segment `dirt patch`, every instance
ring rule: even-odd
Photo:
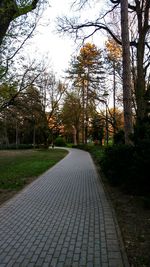
[[[111,186],[104,180],[104,186],[112,203],[113,207],[114,207],[118,222],[122,235],[129,263],[131,267],[150,267],[150,209],[146,209],[144,206],[142,197],[137,197],[124,194],[117,188]]]
[[[26,181],[25,185],[21,188],[17,190],[7,189],[0,189],[0,206],[4,203],[10,199],[18,193],[26,186],[36,179],[38,178],[36,177],[29,177],[31,178],[27,178]]]
[[[0,205],[1,205],[5,202],[11,198],[16,194],[18,193],[18,191],[14,191],[5,189],[0,189]]]

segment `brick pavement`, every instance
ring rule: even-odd
[[[112,210],[108,202],[102,186],[99,181],[95,167],[89,153],[79,150],[71,149],[69,154],[61,161],[41,176],[17,195],[0,207],[0,267],[19,267],[29,267],[33,266],[40,267],[118,267],[127,267],[128,265],[122,244],[118,235],[118,228]]]

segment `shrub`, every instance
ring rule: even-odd
[[[129,174],[131,172],[133,160],[134,149],[132,146],[122,145],[115,145],[111,147],[106,147],[104,151],[104,154],[100,162],[102,169],[108,179],[112,185],[118,186],[122,185],[127,182],[131,178]]]
[[[87,152],[88,148],[88,145],[86,144],[81,144],[83,143],[76,145],[71,146],[74,148],[77,148],[82,150],[86,150]]]
[[[54,142],[54,145],[57,146],[61,147],[66,146],[66,144],[64,138],[59,136],[59,137],[56,138]]]
[[[146,196],[150,196],[150,184],[149,173],[150,159],[149,154],[150,156],[150,141],[146,140],[135,146],[123,145],[115,145],[111,147],[105,148],[103,156],[100,162],[103,171],[106,177],[113,186],[119,186],[127,193],[138,195]]]
[[[114,186],[118,186],[126,193],[137,195],[145,196],[149,201],[150,197],[150,180],[149,176],[150,156],[150,139],[144,139],[137,143],[135,146],[122,144],[118,145],[109,146],[104,148],[100,146],[85,145],[81,144],[74,147],[81,149],[83,149],[91,153],[91,154],[98,164],[100,164],[101,168],[109,182]]]
[[[7,149],[5,150],[10,150],[13,149],[11,150],[18,149],[33,149],[33,145],[31,144],[21,144],[15,145],[17,144],[11,144],[7,145],[3,144],[4,145],[0,145],[0,149],[3,150]]]
[[[149,176],[150,158],[150,140],[144,140],[142,141],[136,145],[135,150],[133,168],[133,173],[132,171],[133,179],[136,181],[135,186],[135,190],[136,194],[145,195],[150,195],[150,180]]]
[[[114,144],[125,144],[125,139],[124,130],[119,130],[118,132],[114,134]]]

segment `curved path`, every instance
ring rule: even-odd
[[[0,267],[15,267],[19,266],[23,267],[27,266],[52,267],[119,267],[128,266],[123,247],[120,242],[120,235],[118,235],[118,228],[112,211],[106,197],[102,186],[99,181],[97,173],[91,157],[87,152],[75,149],[70,149],[70,153],[66,157],[31,184],[10,200],[0,207]]]

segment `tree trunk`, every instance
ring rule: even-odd
[[[19,144],[18,139],[18,131],[17,118],[16,121],[16,132],[15,130],[16,136],[16,150],[18,147],[18,142]]]
[[[137,75],[136,84],[135,93],[136,97],[137,111],[137,120],[142,120],[145,116],[146,109],[145,96],[145,78],[143,65],[144,53],[144,42],[141,41],[143,40],[139,40],[138,46],[137,49]]]
[[[73,124],[73,139],[74,145],[77,145],[77,131],[75,126]]]
[[[123,60],[123,95],[124,115],[124,121],[125,139],[125,143],[127,144],[131,143],[130,136],[130,135],[133,131],[132,118],[132,107],[131,102],[132,104],[131,76],[130,54],[130,45],[129,38],[128,19],[128,1],[126,0],[121,0],[121,32],[122,40]]]
[[[116,65],[114,60],[113,62],[113,122],[114,136],[116,133]]]
[[[87,144],[88,132],[88,128],[89,114],[89,106],[88,108],[89,104],[89,74],[88,72],[87,79],[86,90],[86,94],[85,94],[86,96],[85,103],[86,101],[85,106],[85,144]],[[89,70],[88,71],[89,73]]]
[[[82,143],[85,144],[85,83],[83,78],[82,85],[82,130],[81,128],[82,132]]]
[[[140,5],[141,4],[137,2],[136,6],[136,10],[138,21],[138,32],[139,34],[137,48],[137,75],[135,91],[137,107],[137,121],[140,120],[140,121],[145,117],[146,113],[146,109],[145,92],[145,79],[144,60],[145,41],[147,32],[148,32],[149,10],[149,5],[148,0],[145,1],[145,6],[144,11]]]

